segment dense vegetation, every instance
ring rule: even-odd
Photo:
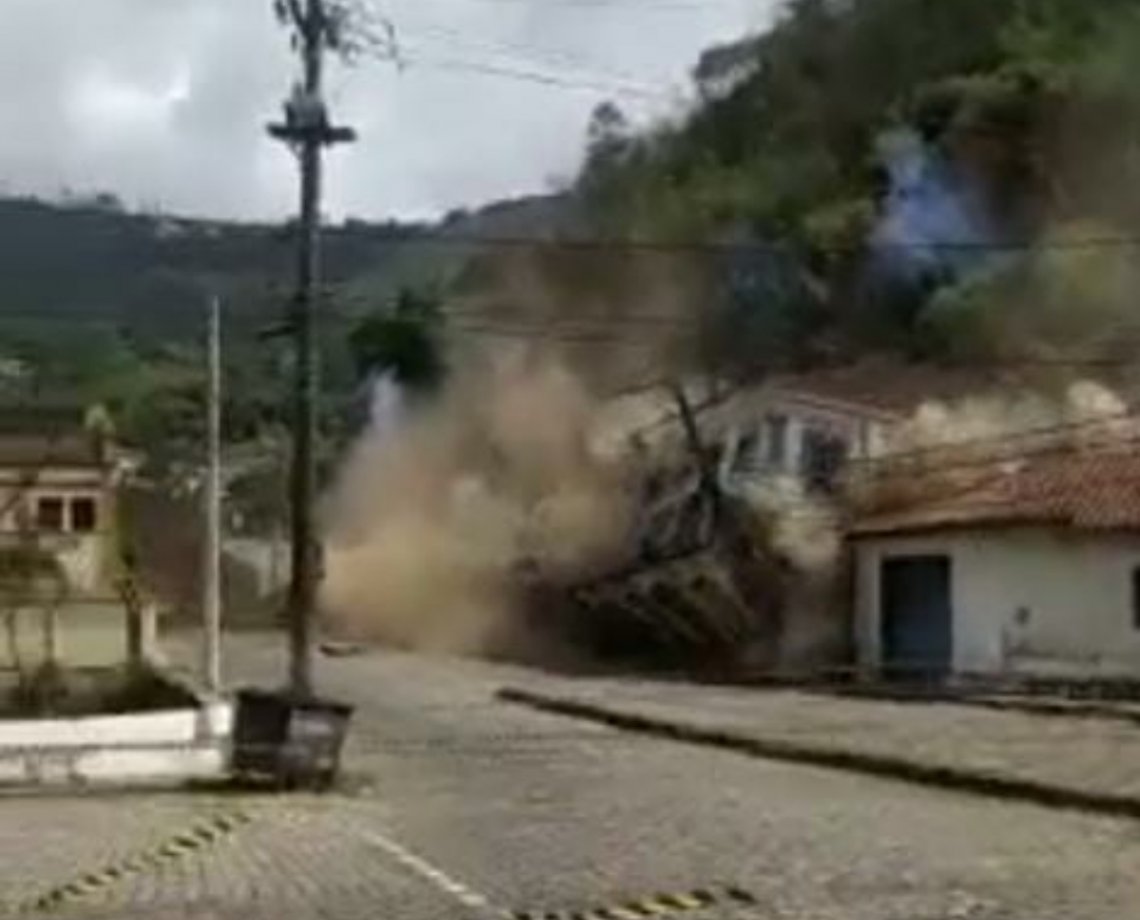
[[[918,358],[1127,357],[1134,344],[1138,249],[1118,243],[1140,232],[1140,83],[1132,77],[1140,52],[1140,11],[1132,0],[789,0],[774,28],[704,53],[693,73],[699,102],[648,130],[634,131],[614,102],[599,106],[588,128],[581,174],[565,193],[453,214],[434,227],[348,222],[327,234],[328,297],[321,314],[327,396],[323,416],[333,444],[347,436],[365,408],[368,375],[383,369],[429,394],[453,357],[437,346],[488,342],[475,326],[494,322],[489,331],[568,330],[591,371],[606,368],[603,332],[620,341],[618,365],[631,365],[628,341],[662,339],[657,358],[696,360],[721,372],[752,373],[781,364],[842,360],[869,350],[894,349]],[[0,385],[7,399],[75,396],[108,404],[125,436],[145,447],[159,466],[194,462],[201,445],[204,298],[220,292],[226,301],[227,439],[251,457],[281,455],[290,357],[284,340],[292,259],[289,228],[213,223],[125,213],[113,197],[103,194],[83,201],[0,200]],[[281,492],[250,463],[250,496]],[[543,246],[481,246],[485,237],[537,238]]]
[[[704,101],[687,115],[642,134],[631,133],[615,105],[600,107],[591,126],[587,162],[576,188],[600,229],[614,235],[641,239],[741,244],[736,248],[705,253],[705,318],[725,357],[821,359],[871,348],[894,348],[925,356],[1010,356],[1015,352],[1099,354],[1126,346],[1120,325],[1132,325],[1130,297],[1137,280],[1135,252],[1127,246],[1072,246],[1073,241],[1126,236],[1140,229],[1140,86],[1134,76],[1140,48],[1140,10],[1130,0],[792,0],[770,32],[706,52],[694,73]]]

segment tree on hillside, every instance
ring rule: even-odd
[[[429,393],[435,389],[444,376],[445,368],[439,337],[441,318],[439,302],[435,294],[404,288],[399,292],[391,305],[364,318],[351,332],[349,342],[360,375],[390,374],[400,386],[414,393]]]

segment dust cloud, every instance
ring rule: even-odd
[[[764,543],[799,572],[825,572],[836,564],[842,550],[842,539],[838,513],[834,502],[809,491],[797,476],[771,476],[745,483],[741,491],[747,509],[762,523]]]
[[[338,626],[353,634],[423,651],[479,654],[517,648],[531,640],[518,608],[518,571],[525,560],[540,561],[544,572],[569,574],[615,551],[626,534],[631,509],[621,467],[595,450],[590,439],[598,405],[580,381],[552,359],[502,358],[458,371],[439,400],[418,412],[406,413],[385,430],[371,429],[355,447],[325,507],[326,567],[321,606]]]
[[[844,609],[842,590],[844,583],[843,533],[839,502],[809,491],[798,477],[775,476],[745,484],[741,496],[750,515],[759,527],[753,534],[754,542],[781,560],[783,570],[779,585],[769,586],[781,592],[782,624],[776,648],[775,666],[789,674],[818,667],[841,658],[846,626],[838,612]]]
[[[922,404],[908,420],[890,433],[887,439],[887,452],[935,464],[943,463],[948,456],[1017,456],[1040,449],[1090,446],[1131,433],[1136,423],[1125,400],[1106,385],[1090,380],[1077,380],[1051,392],[1027,390],[971,396],[952,402],[933,401]]]

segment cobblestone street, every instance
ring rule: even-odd
[[[1104,715],[1047,715],[1011,708],[999,710],[964,702],[942,701],[926,702],[850,697],[829,693],[779,689],[746,690],[628,679],[582,681],[545,676],[520,681],[519,687],[531,687],[555,699],[568,699],[659,720],[771,743],[901,761],[935,769],[950,769],[1091,795],[1131,800],[1140,808],[1140,732],[1134,704],[1105,704]]]
[[[0,884],[7,912],[29,916],[125,918],[483,917],[515,912],[606,917],[638,916],[634,904],[656,904],[655,916],[870,920],[932,918],[1090,918],[1140,917],[1140,827],[1135,822],[935,790],[835,771],[775,762],[622,732],[498,702],[494,690],[506,683],[559,681],[506,666],[376,653],[321,662],[322,687],[358,705],[343,788],[330,795],[168,794],[10,798],[0,803]],[[278,641],[243,635],[230,643],[230,670],[245,679],[269,683],[281,674]],[[205,844],[169,845],[205,821],[230,814],[248,818]],[[584,679],[574,684],[615,698],[617,687]],[[749,906],[725,895],[733,887],[752,893],[758,903]]]

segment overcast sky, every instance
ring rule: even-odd
[[[588,114],[601,99],[614,98],[632,117],[643,119],[676,110],[700,49],[763,27],[776,0],[370,0],[395,24],[407,62],[402,69],[381,62],[334,68],[328,82],[334,115],[360,129],[361,142],[331,157],[327,209],[333,215],[423,217],[513,194],[544,191],[576,170]],[[288,46],[271,16],[271,0],[2,0],[6,19],[0,37],[1,183],[7,193],[115,192],[131,206],[218,217],[277,218],[293,210],[295,175],[291,158],[262,133],[292,81]],[[557,87],[476,72],[470,67],[521,70],[592,88]]]

